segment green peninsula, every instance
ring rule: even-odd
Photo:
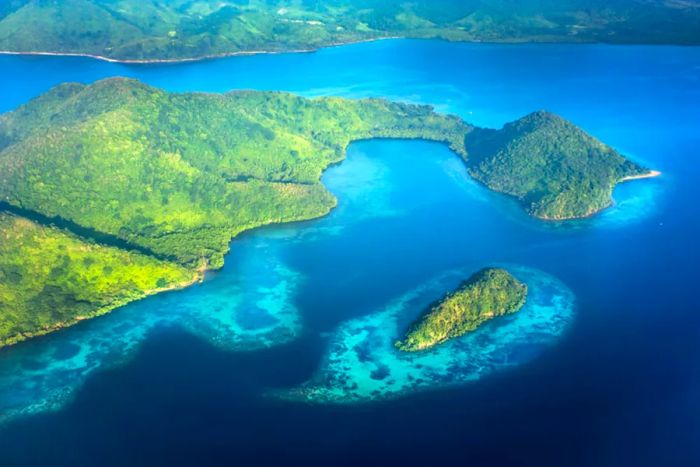
[[[539,111],[506,125],[500,130],[474,129],[467,138],[466,145],[469,156],[467,162],[469,173],[491,189],[517,198],[530,215],[547,220],[563,220],[590,216],[612,204],[612,191],[617,183],[630,179],[654,176],[659,173],[645,168],[625,158],[612,148],[606,145],[566,120],[549,112]]]
[[[521,1],[499,0],[486,1],[480,0],[309,0],[295,1],[263,0],[71,0],[4,0],[0,5],[0,50],[25,53],[58,53],[85,54],[118,60],[180,60],[239,53],[309,50],[332,45],[392,37],[435,38],[457,41],[495,42],[555,42],[687,44],[700,44],[700,6],[692,1],[661,2],[642,0],[529,0]]]
[[[448,294],[411,325],[403,340],[394,343],[399,350],[411,352],[425,350],[475,330],[484,323],[497,317],[517,312],[524,305],[527,294],[527,286],[519,281],[504,269],[492,268],[485,268],[473,275],[461,284],[458,289]]]
[[[80,225],[117,237],[162,259],[175,261],[183,265],[221,267],[230,239],[242,231],[261,225],[313,218],[326,214],[337,202],[319,181],[324,168],[343,159],[347,145],[354,140],[373,138],[418,138],[443,142],[464,155],[464,136],[470,128],[457,117],[437,115],[430,107],[392,103],[383,100],[307,99],[283,93],[244,91],[225,94],[171,94],[133,80],[117,78],[100,81],[88,86],[70,83],[59,86],[13,112],[0,116],[0,201],[49,216],[59,216]]]
[[[116,307],[156,292],[187,286],[199,279],[200,273],[173,263],[163,261],[138,253],[96,244],[54,227],[43,226],[25,218],[0,212],[0,347],[61,328],[81,320],[103,314]]]
[[[0,116],[0,200],[16,214],[41,222],[42,226],[7,216],[0,226],[0,236],[6,238],[0,251],[1,305],[0,346],[104,311],[153,292],[197,277],[203,269],[221,267],[230,239],[242,231],[266,224],[309,219],[326,214],[337,202],[319,181],[324,168],[343,159],[347,145],[354,140],[373,138],[418,138],[444,142],[464,156],[464,136],[471,128],[456,117],[437,115],[430,107],[393,103],[383,100],[307,99],[283,93],[246,91],[223,94],[170,94],[133,80],[116,78],[88,85],[63,84],[12,112]],[[73,234],[69,235],[52,226],[60,224]],[[111,275],[98,277],[104,266]]]
[[[466,162],[471,174],[492,189],[518,196],[531,214],[545,218],[567,218],[585,216],[609,205],[612,186],[619,181],[649,173],[559,117],[539,112],[498,130],[478,129],[453,116],[437,114],[431,107],[391,102],[380,99],[304,98],[280,92],[237,91],[224,94],[169,93],[131,79],[113,78],[86,85],[68,82],[0,117],[0,212],[7,211],[0,226],[0,237],[6,239],[0,250],[1,313],[0,346],[107,311],[142,296],[196,280],[204,270],[221,267],[231,239],[243,231],[268,224],[305,220],[327,214],[337,202],[319,180],[326,167],[342,160],[351,141],[375,138],[413,138],[445,143]],[[96,271],[111,271],[101,278]]]

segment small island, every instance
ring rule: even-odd
[[[517,312],[525,303],[528,290],[527,286],[519,281],[506,270],[498,268],[486,268],[477,272],[461,284],[458,289],[448,294],[428,310],[411,325],[403,340],[395,342],[395,347],[402,351],[413,352],[428,349],[475,330],[484,323],[497,317]]]

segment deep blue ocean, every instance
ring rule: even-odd
[[[85,58],[0,56],[0,111],[9,111],[63,81],[92,82],[109,76],[130,76],[172,91],[222,92],[235,89],[285,90],[307,96],[381,97],[430,105],[480,126],[496,127],[541,108],[558,113],[635,160],[664,173],[660,178],[625,183],[615,191],[615,206],[591,219],[561,224],[542,223],[526,216],[516,203],[471,181],[458,158],[443,145],[414,141],[367,141],[351,145],[346,162],[327,171],[322,181],[339,198],[339,206],[326,218],[250,231],[233,240],[225,267],[191,289],[151,297],[75,327],[0,351],[0,462],[0,466],[130,466],[277,465],[685,466],[700,465],[700,84],[700,47],[456,44],[437,41],[391,40],[333,48],[311,53],[249,56],[169,65],[119,65]],[[424,300],[436,298],[462,274],[491,265],[509,265],[542,282],[542,298],[561,294],[557,307],[536,309],[559,316],[518,341],[517,334],[534,320],[493,323],[449,358],[443,353],[417,366],[401,367],[381,341]],[[422,386],[406,390],[395,389],[406,372],[420,372]],[[494,350],[488,340],[510,325],[509,346]],[[355,381],[357,392],[339,391],[329,375]],[[318,400],[294,398],[298,388],[315,389]],[[360,391],[378,387],[382,397]]]

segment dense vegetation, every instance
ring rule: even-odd
[[[519,281],[504,269],[485,268],[473,275],[461,284],[457,290],[447,295],[423,314],[418,320],[411,325],[403,340],[395,343],[398,349],[404,351],[416,351],[425,350],[472,331],[491,319],[518,311],[524,305],[527,294],[527,286]]]
[[[517,197],[531,215],[544,219],[567,219],[589,216],[610,205],[612,192],[615,185],[624,178],[649,173],[646,169],[626,159],[614,150],[562,118],[550,113],[540,111],[508,124],[499,130],[476,129],[469,134],[466,143],[469,155],[467,162],[470,174],[490,188]]]
[[[164,262],[141,254],[99,245],[53,227],[42,226],[23,218],[0,212],[0,346],[14,343],[32,336],[43,334],[83,319],[104,313],[118,306],[159,290],[182,286],[196,279],[197,273],[173,263]]]
[[[194,267],[206,263],[214,267],[221,266],[230,238],[245,229],[265,224],[311,218],[326,214],[336,201],[318,181],[326,166],[343,159],[346,146],[353,140],[380,137],[419,138],[445,142],[464,155],[464,136],[470,128],[457,118],[437,115],[429,107],[391,103],[381,100],[305,99],[288,94],[248,91],[225,94],[170,94],[133,80],[111,79],[89,85],[63,84],[17,110],[0,117],[0,200],[49,216],[57,216],[146,248],[159,257]]]
[[[464,156],[464,136],[471,129],[456,117],[436,115],[429,107],[390,103],[382,100],[305,99],[284,93],[236,92],[223,95],[199,94],[169,94],[132,80],[110,79],[88,86],[64,83],[13,112],[0,116],[0,214],[4,203],[7,211],[0,220],[0,346],[55,329],[104,312],[155,291],[193,280],[204,267],[221,267],[230,238],[243,230],[270,223],[312,218],[324,214],[335,205],[335,199],[318,181],[327,165],[341,160],[351,140],[380,137],[421,138],[444,142]],[[83,237],[56,229],[49,224],[60,225]]]
[[[195,275],[197,271],[221,266],[231,238],[244,230],[271,223],[308,219],[328,213],[336,201],[320,182],[322,170],[342,159],[350,141],[371,138],[418,138],[446,143],[467,162],[470,173],[493,189],[519,196],[535,216],[554,218],[584,216],[609,204],[611,187],[621,178],[644,171],[561,118],[545,113],[536,113],[496,131],[472,128],[457,117],[436,114],[432,108],[373,99],[353,100],[334,98],[307,99],[285,93],[242,91],[225,94],[167,93],[134,80],[114,78],[87,86],[73,83],[60,85],[16,110],[0,116],[0,209],[15,213],[3,215],[3,243],[0,247],[1,294],[0,345],[99,313]],[[55,229],[53,224],[73,232],[69,234]],[[106,277],[98,275],[107,268],[112,272]]]
[[[25,52],[33,51],[94,54],[119,59],[179,59],[248,51],[276,51],[315,48],[332,44],[396,36],[425,38],[436,37],[452,40],[511,42],[531,41],[698,44],[700,40],[700,3],[696,0],[666,2],[642,0],[529,0],[525,1],[497,0],[417,0],[409,2],[401,0],[166,0],[4,0],[0,5],[0,49]]]

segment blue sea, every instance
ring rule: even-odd
[[[497,127],[541,108],[556,112],[637,161],[664,174],[658,178],[624,183],[614,191],[615,206],[590,219],[547,224],[528,217],[515,202],[472,181],[457,156],[441,144],[416,141],[367,141],[351,144],[345,161],[324,173],[323,182],[340,202],[326,218],[250,231],[233,240],[225,267],[189,289],[151,297],[54,334],[0,350],[0,466],[127,466],[280,465],[678,466],[700,465],[700,248],[700,47],[458,44],[438,41],[388,40],[305,53],[237,57],[182,64],[122,65],[85,58],[0,56],[0,112],[8,111],[64,81],[91,82],[113,76],[130,76],[171,91],[223,92],[236,89],[284,90],[306,96],[380,97],[430,105],[480,126]],[[422,309],[476,270],[486,266],[505,266],[531,288],[525,308],[431,352],[407,356],[393,349],[392,342]]]

